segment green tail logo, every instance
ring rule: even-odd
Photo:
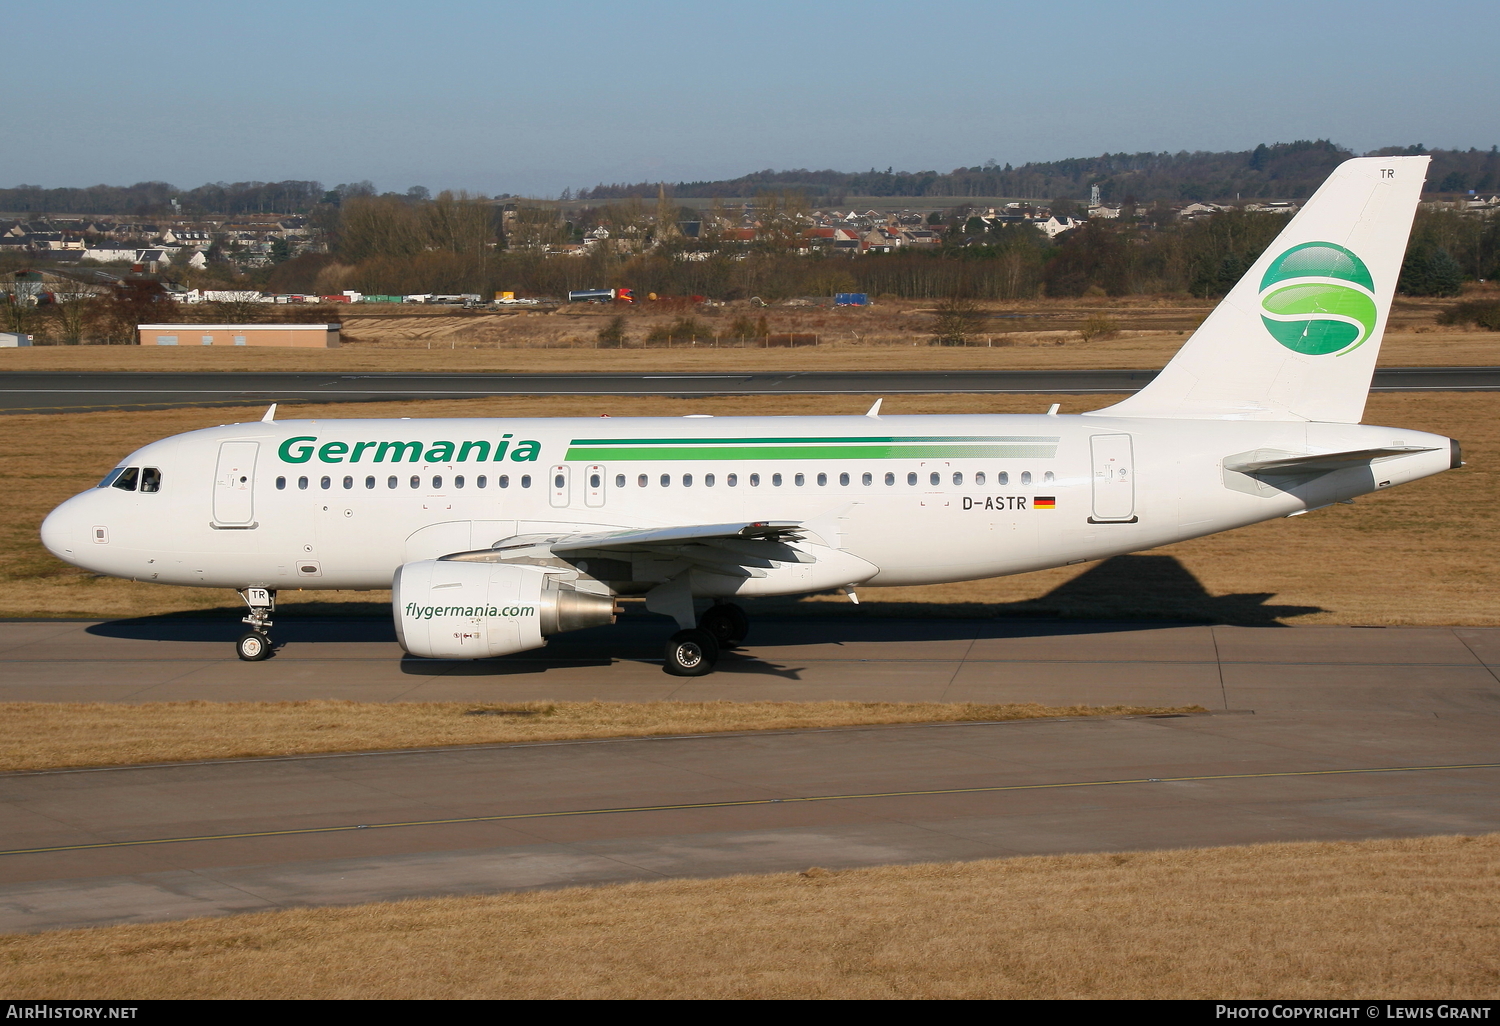
[[[1308,355],[1345,354],[1370,339],[1378,317],[1371,276],[1364,262],[1348,249],[1333,243],[1313,242],[1294,246],[1274,260],[1262,278],[1259,296],[1265,328],[1284,347]]]

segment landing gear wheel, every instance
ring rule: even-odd
[[[237,653],[240,659],[246,661],[258,661],[266,659],[271,653],[272,647],[270,638],[266,634],[252,630],[239,638],[236,645]]]
[[[747,635],[750,624],[748,616],[741,607],[730,603],[712,605],[699,620],[699,628],[713,635],[721,649],[731,649],[739,645]]]
[[[719,656],[719,645],[713,635],[702,629],[694,628],[677,632],[666,642],[663,670],[670,675],[688,677],[705,675],[711,672]]]

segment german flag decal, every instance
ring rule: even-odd
[[[1055,509],[1055,497],[1051,496],[1037,496],[1033,498],[1033,508],[1037,510],[1051,510]]]

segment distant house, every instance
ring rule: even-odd
[[[1060,218],[1054,214],[1045,221],[1038,221],[1034,222],[1039,230],[1044,232],[1051,239],[1064,232],[1069,231],[1081,226],[1084,222],[1066,215]]]
[[[162,236],[160,240],[164,245],[184,247],[195,247],[206,248],[212,244],[212,240],[208,232],[191,230],[173,229],[168,229]]]
[[[102,243],[85,250],[81,259],[85,262],[107,263],[120,262],[135,262],[137,249],[113,243]]]

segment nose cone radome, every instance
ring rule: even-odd
[[[83,559],[95,543],[92,536],[94,526],[90,520],[87,500],[91,497],[89,492],[67,500],[51,512],[42,523],[40,533],[42,544],[56,557],[72,564],[84,566]]]

